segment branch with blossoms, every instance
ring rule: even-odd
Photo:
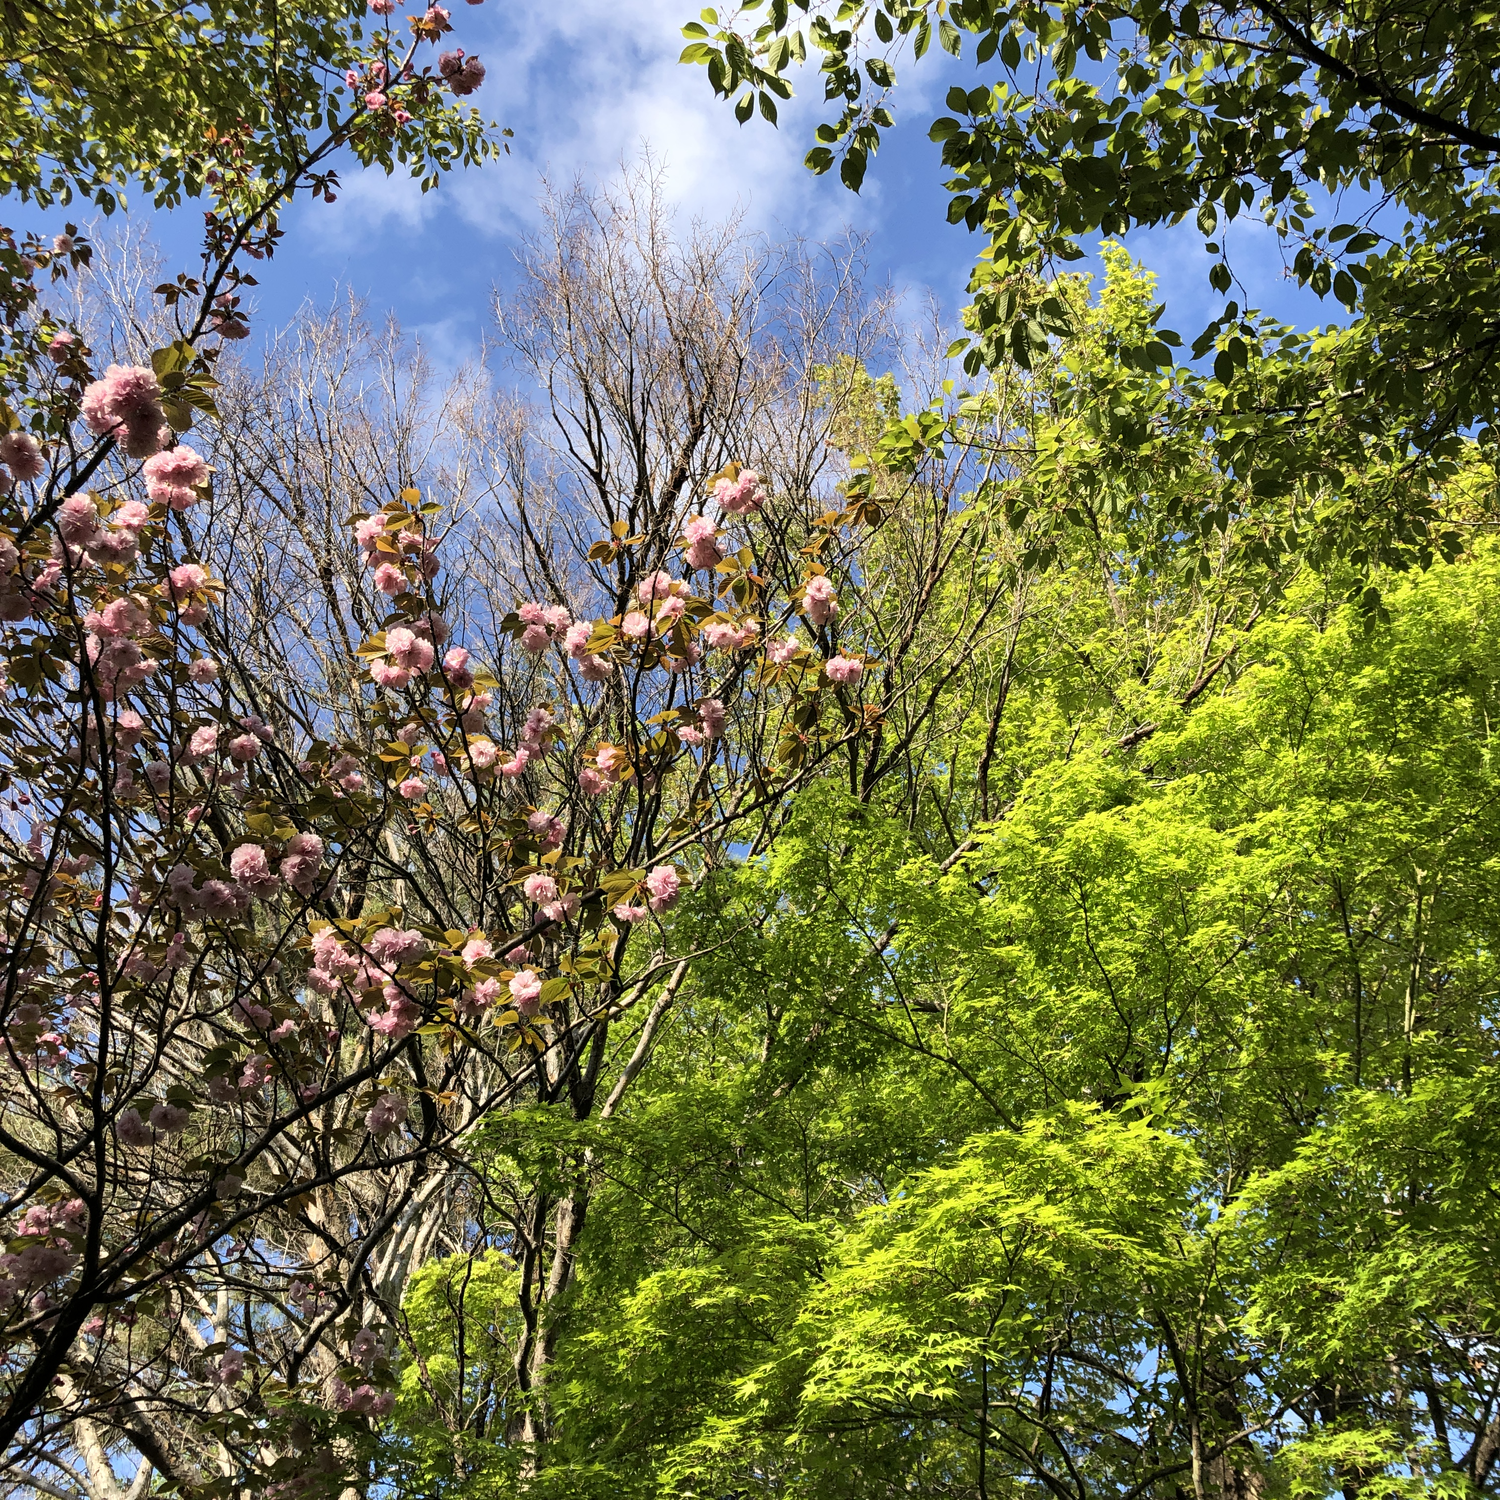
[[[506,676],[453,643],[438,594],[440,510],[410,489],[352,527],[386,620],[357,650],[369,683],[372,741],[337,740],[319,723],[269,723],[242,703],[207,645],[226,589],[193,555],[192,512],[209,487],[206,464],[171,436],[155,371],[115,366],[81,391],[81,420],[142,464],[145,494],[80,492],[58,503],[50,539],[37,527],[0,545],[0,609],[9,689],[3,769],[17,826],[6,830],[0,1146],[12,1249],[0,1263],[0,1440],[33,1449],[62,1427],[101,1422],[134,1444],[170,1483],[224,1494],[339,1485],[348,1476],[310,1461],[390,1407],[392,1297],[371,1278],[373,1257],[494,1110],[585,1091],[604,1034],[642,991],[629,967],[633,936],[662,925],[712,841],[794,787],[864,725],[833,692],[863,670],[777,633],[798,612],[816,629],[837,617],[837,589],[820,563],[778,591],[759,570],[751,526],[768,504],[757,475],[734,466],[712,479],[708,511],[682,518],[681,570],[630,571],[635,538],[616,534],[597,544],[627,568],[626,608],[584,621],[564,602],[521,601],[502,626],[518,655],[551,680],[545,701],[519,702]],[[41,481],[44,455],[12,442],[12,472]]]
[[[155,288],[175,317],[179,336],[169,347],[153,352],[151,364],[126,391],[126,367],[113,366],[119,413],[107,406],[85,411],[81,398],[91,372],[88,349],[77,330],[64,325],[39,303],[34,273],[50,266],[54,278],[88,263],[89,247],[72,225],[47,248],[37,239],[17,253],[11,231],[0,229],[0,305],[5,312],[6,347],[0,351],[0,427],[8,428],[16,463],[0,458],[0,499],[13,494],[16,479],[43,477],[31,467],[44,456],[53,459],[31,509],[5,518],[21,543],[50,522],[64,499],[90,483],[117,457],[140,460],[170,447],[200,414],[213,415],[214,367],[222,346],[204,346],[204,339],[239,340],[250,332],[239,291],[256,284],[241,262],[271,258],[280,237],[276,216],[300,189],[334,202],[337,174],[322,169],[342,149],[352,150],[360,164],[391,170],[400,163],[431,185],[453,164],[477,165],[501,150],[476,112],[465,114],[447,100],[471,96],[485,79],[483,63],[459,49],[440,53],[436,68],[415,66],[418,49],[451,33],[450,11],[434,4],[410,20],[412,37],[400,47],[387,23],[374,44],[356,51],[359,63],[343,75],[351,97],[341,116],[337,89],[328,97],[327,128],[317,142],[300,141],[300,150],[268,180],[249,151],[250,127],[224,132],[212,127],[199,147],[185,154],[198,161],[215,205],[206,214],[202,273]],[[388,21],[393,0],[372,0],[371,11]]]

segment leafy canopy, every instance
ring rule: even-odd
[[[1493,372],[1500,335],[1499,219],[1500,90],[1494,77],[1494,8],[1423,0],[1350,5],[1107,0],[1107,4],[894,0],[868,5],[776,1],[689,23],[683,60],[706,65],[711,85],[748,120],[754,97],[771,118],[795,65],[814,57],[837,116],[819,127],[806,163],[857,190],[884,131],[892,127],[896,65],[907,49],[919,60],[934,41],[979,72],[973,87],[954,86],[928,133],[941,144],[951,220],[984,232],[988,242],[974,274],[968,373],[1010,357],[1025,366],[1060,331],[1056,302],[1022,274],[1079,257],[1090,237],[1192,219],[1213,259],[1208,280],[1225,301],[1192,346],[1195,358],[1214,352],[1216,384],[1191,411],[1200,432],[1220,434],[1228,461],[1262,493],[1283,494],[1310,472],[1391,536],[1388,560],[1426,537],[1469,434],[1491,443],[1500,387]],[[1244,306],[1224,231],[1240,216],[1268,224],[1295,281],[1344,305],[1347,322],[1301,333]],[[1170,367],[1166,340],[1144,355]]]

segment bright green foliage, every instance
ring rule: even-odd
[[[557,1434],[525,1490],[543,1496],[1179,1496],[1472,1494],[1494,1488],[1500,1158],[1496,872],[1500,864],[1500,782],[1490,742],[1500,711],[1500,550],[1483,543],[1456,562],[1385,582],[1388,621],[1370,626],[1337,579],[1267,574],[1258,600],[1239,573],[1123,566],[1129,518],[1101,512],[1059,541],[1061,568],[1018,575],[1019,622],[965,680],[944,683],[943,737],[915,793],[819,786],[766,857],[707,889],[676,926],[704,950],[650,1067],[612,1121],[550,1129],[559,1171],[588,1151],[598,1184],[550,1389]],[[500,1440],[466,1476],[438,1458],[437,1415],[415,1399],[403,1408],[411,1493],[510,1494],[515,1456]],[[991,741],[987,821],[975,771]],[[496,1172],[542,1170],[502,1151]],[[453,1332],[428,1318],[433,1354]]]
[[[1495,227],[1500,200],[1500,95],[1494,66],[1496,11],[1484,5],[1254,5],[1135,0],[1088,4],[995,0],[886,0],[870,5],[776,1],[688,24],[684,61],[707,64],[711,86],[725,96],[789,92],[788,70],[807,55],[820,56],[826,97],[842,107],[806,160],[819,173],[839,162],[844,183],[857,190],[891,114],[895,67],[908,45],[919,60],[934,40],[979,71],[973,87],[954,86],[929,133],[942,147],[952,221],[985,231],[990,242],[975,271],[971,375],[1008,357],[1026,366],[1062,328],[1022,271],[1078,257],[1089,237],[1193,219],[1214,261],[1208,279],[1226,301],[1192,348],[1198,358],[1214,352],[1215,382],[1198,391],[1188,416],[1239,478],[1268,495],[1312,478],[1389,532],[1397,547],[1425,533],[1469,431],[1488,437],[1500,400],[1494,369],[1500,341],[1500,270]],[[1347,326],[1299,333],[1242,306],[1224,227],[1242,214],[1270,225],[1293,277],[1354,314]],[[1366,473],[1371,464],[1410,472],[1414,488]]]

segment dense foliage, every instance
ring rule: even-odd
[[[294,194],[333,197],[339,156],[434,181],[500,147],[469,105],[485,66],[445,42],[449,11],[340,8],[65,4],[0,14],[0,89],[15,125],[0,187],[44,209],[140,186],[160,204],[206,201],[203,270],[171,279],[114,242],[0,235],[0,1478],[6,1494],[74,1497],[1000,1497],[1132,1500],[1493,1493],[1500,1454],[1495,917],[1500,566],[1493,439],[1495,89],[1482,11],[1244,7],[777,3],[687,28],[714,88],[769,117],[811,44],[840,113],[808,160],[858,188],[905,43],[972,57],[998,81],[952,92],[937,124],[957,218],[987,232],[960,340],[925,351],[864,288],[859,247],[774,246],[706,225],[678,234],[649,172],[550,199],[496,333],[538,401],[467,369],[440,389],[420,353],[348,313],[306,314],[249,358],[240,292]],[[1253,209],[1280,235],[1295,276],[1346,305],[1349,323],[1301,334],[1230,301],[1181,362],[1151,279],[1107,238],[1102,279],[1051,273],[1089,238],[1194,216],[1230,297],[1226,223]]]
[[[940,142],[950,218],[987,235],[973,281],[971,375],[1008,357],[1027,364],[1066,323],[1063,306],[1026,272],[1080,256],[1092,237],[1193,219],[1212,260],[1207,279],[1226,301],[1191,347],[1214,368],[1185,409],[1142,428],[1132,446],[1151,447],[1183,422],[1211,441],[1216,464],[1256,495],[1295,498],[1312,489],[1339,497],[1359,521],[1330,539],[1337,549],[1396,562],[1453,546],[1443,501],[1467,432],[1491,441],[1500,395],[1494,372],[1500,325],[1495,218],[1500,179],[1500,101],[1493,64],[1496,13],[1483,5],[1210,3],[1116,0],[1106,4],[889,1],[867,5],[776,1],[690,22],[684,60],[706,64],[710,83],[748,121],[758,97],[770,119],[797,63],[819,58],[826,98],[842,107],[806,160],[857,189],[882,133],[894,125],[896,66],[908,49],[920,60],[933,42],[979,71],[973,87],[955,84],[929,134]],[[1235,219],[1268,225],[1291,276],[1352,313],[1349,322],[1302,332],[1246,306],[1230,251]],[[1120,349],[1122,364],[1149,377],[1172,366],[1177,340],[1159,337]],[[1263,257],[1266,236],[1250,234],[1242,254]]]
[[[1280,567],[1251,578],[1230,537],[1205,575],[1193,537],[1144,568],[1128,520],[1070,531],[1057,564],[1028,571],[1022,539],[986,532],[1008,591],[988,648],[970,670],[937,681],[936,729],[920,766],[881,782],[829,778],[805,794],[773,848],[705,888],[673,920],[701,953],[686,980],[662,988],[650,1068],[610,1118],[579,1124],[552,1110],[512,1116],[487,1134],[496,1193],[585,1168],[599,1183],[552,1383],[556,1435],[531,1494],[1120,1495],[1476,1493],[1490,1487],[1500,1443],[1494,1359],[1495,1003],[1493,876],[1500,842],[1493,757],[1500,559],[1490,544],[1387,586],[1388,623],[1370,628],[1339,577]],[[519,1457],[504,1440],[518,1325],[513,1264],[500,1240],[476,1257],[436,1261],[419,1276],[406,1306],[410,1347],[387,1463],[405,1493],[510,1493]],[[1150,293],[1119,264],[1103,304],[1132,317]],[[1494,478],[1474,469],[1469,519],[1486,515]],[[1098,311],[1076,364],[1105,358]]]

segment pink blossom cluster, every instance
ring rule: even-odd
[[[579,786],[589,796],[599,796],[620,783],[632,769],[629,754],[623,747],[602,741],[597,748],[594,758],[594,765],[584,765],[579,772]]]
[[[532,707],[524,722],[517,747],[508,759],[501,760],[501,750],[488,738],[475,739],[468,744],[468,756],[471,767],[480,774],[496,771],[503,778],[512,779],[520,775],[533,760],[545,754],[550,745],[560,737],[553,712],[545,707]]]
[[[391,1093],[383,1093],[365,1116],[366,1127],[372,1135],[383,1136],[395,1132],[407,1120],[408,1108],[407,1103],[401,1096]]]
[[[143,466],[148,498],[153,501],[168,504],[173,511],[180,512],[193,506],[200,497],[200,490],[209,478],[209,467],[194,450],[186,445],[178,445],[149,457]]]
[[[738,621],[712,620],[705,623],[701,631],[709,649],[742,650],[753,645],[759,634],[759,623],[751,617]]]
[[[807,580],[802,598],[803,612],[818,626],[826,625],[836,618],[839,612],[839,606],[832,581],[825,575],[818,574]]]
[[[448,626],[441,616],[428,612],[411,620],[409,624],[394,626],[386,632],[385,641],[386,658],[373,661],[370,668],[371,678],[380,686],[398,689],[408,686],[412,680],[427,673],[436,663],[437,648],[448,637]]]
[[[859,659],[839,654],[827,660],[824,670],[829,680],[836,685],[850,685],[857,684],[863,675],[864,663]]]
[[[514,974],[508,982],[510,1001],[522,1016],[535,1015],[540,1006],[540,998],[543,982],[541,977],[532,967],[524,967]]]
[[[684,581],[672,578],[667,572],[658,570],[643,577],[635,587],[641,609],[627,612],[621,622],[621,633],[629,639],[645,639],[654,629],[658,635],[666,635],[685,614],[690,597],[689,585]]]
[[[528,653],[537,654],[545,651],[554,640],[566,640],[567,634],[574,622],[567,608],[561,605],[545,606],[533,600],[518,605],[516,613],[524,627],[520,636],[520,644]]]
[[[420,578],[431,582],[442,568],[436,556],[437,539],[404,527],[392,534],[388,529],[385,515],[379,514],[360,519],[355,526],[356,540],[361,548],[366,566],[373,568],[375,587],[392,598],[409,591],[408,569],[414,569]]]
[[[77,1261],[77,1256],[66,1243],[57,1243],[50,1238],[0,1256],[0,1305],[9,1305],[32,1293],[32,1310],[41,1312],[51,1305],[51,1300],[42,1289],[70,1274]]]
[[[767,497],[758,472],[744,468],[735,479],[721,478],[715,482],[713,494],[716,501],[726,514],[745,514],[759,511],[765,503]]]
[[[129,564],[138,557],[141,533],[149,521],[148,507],[138,501],[128,501],[117,507],[110,515],[107,527],[93,499],[86,495],[74,495],[64,501],[57,514],[56,523],[69,562],[77,568],[85,558],[96,564]]]
[[[362,1383],[351,1389],[341,1378],[335,1376],[329,1382],[329,1392],[332,1403],[337,1410],[376,1417],[385,1417],[393,1410],[395,1403],[394,1392],[382,1391],[368,1383]]]
[[[713,697],[706,697],[698,701],[697,707],[701,729],[706,739],[713,740],[722,737],[727,720],[727,709],[720,699]]]
[[[617,904],[613,909],[613,916],[622,923],[633,924],[646,920],[649,914],[663,912],[675,905],[681,891],[681,878],[674,866],[660,865],[649,870],[643,881],[645,904],[625,902]]]
[[[54,559],[36,580],[28,582],[21,569],[20,555],[12,539],[0,534],[0,621],[19,621],[30,617],[40,602],[42,594],[59,580],[62,572],[61,559]]]
[[[396,975],[401,967],[424,959],[429,948],[421,933],[411,929],[380,928],[359,948],[351,948],[333,927],[324,927],[314,934],[311,945],[313,964],[305,977],[309,988],[326,995],[336,995],[343,987],[351,992],[367,1023],[375,1033],[398,1040],[409,1034],[422,1022],[421,1009]]]
[[[86,387],[80,408],[85,422],[91,432],[112,437],[131,458],[147,458],[157,453],[173,439],[160,404],[161,392],[155,373],[145,367],[112,365],[107,368],[104,377]]]
[[[587,645],[593,633],[593,626],[584,622],[578,622],[568,627],[564,635],[563,644],[570,658],[578,663],[581,676],[587,681],[596,682],[605,680],[611,675],[613,668],[607,658],[588,652]]]
[[[540,811],[534,811],[527,815],[527,828],[533,839],[548,847],[555,847],[561,844],[564,838],[564,830],[562,822],[557,816]]]
[[[137,1108],[128,1108],[122,1111],[116,1121],[116,1133],[122,1144],[132,1149],[146,1149],[162,1137],[179,1134],[189,1124],[190,1112],[186,1107],[163,1100],[153,1105],[144,1119]]]
[[[29,433],[17,431],[0,434],[0,496],[9,493],[15,481],[33,481],[41,476],[46,470],[46,454],[38,440]]]
[[[693,570],[712,570],[724,558],[724,553],[717,540],[718,528],[709,517],[699,516],[688,520],[684,528],[682,543],[687,563]]]
[[[85,618],[85,654],[92,667],[101,697],[108,702],[148,680],[158,669],[158,662],[145,656],[141,641],[155,636],[155,628],[148,613],[137,600],[127,595],[88,613]]]
[[[486,70],[476,56],[465,56],[463,48],[439,54],[439,71],[455,95],[466,96],[476,91],[484,81]]]
[[[322,863],[323,845],[320,836],[304,831],[287,840],[277,873],[271,869],[271,857],[263,846],[253,843],[241,844],[230,853],[229,867],[232,879],[204,878],[190,864],[179,862],[169,871],[163,900],[189,919],[231,920],[248,912],[252,899],[269,900],[281,889],[282,882],[304,896],[310,896]],[[189,759],[196,751],[199,757],[211,752],[218,732],[213,725],[195,731],[189,742]]]
[[[542,915],[553,921],[564,921],[577,910],[579,902],[578,894],[562,891],[555,876],[545,872],[536,872],[527,876],[523,883],[523,893],[527,900],[538,905]]]

